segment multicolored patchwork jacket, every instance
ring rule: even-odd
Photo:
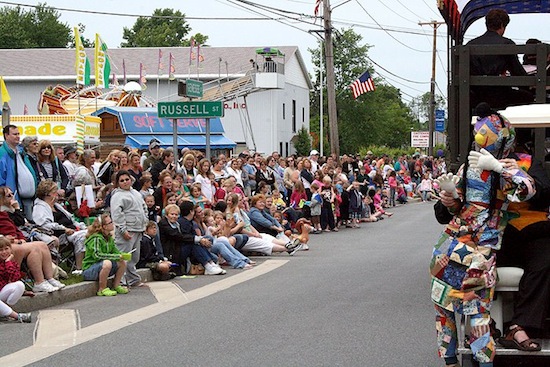
[[[432,298],[434,302],[449,310],[453,309],[453,300],[462,299],[465,293],[481,290],[485,288],[493,288],[496,282],[496,268],[494,250],[498,250],[501,244],[503,231],[509,220],[510,216],[506,209],[511,202],[519,202],[527,200],[535,194],[535,185],[533,180],[523,169],[506,169],[495,179],[499,180],[495,206],[491,209],[491,187],[495,178],[490,171],[484,171],[468,168],[466,178],[467,185],[465,195],[461,195],[463,200],[463,206],[454,216],[443,232],[434,248],[430,269],[433,269],[438,259],[446,254],[449,258],[449,264],[432,277]],[[457,186],[462,188],[462,181]]]

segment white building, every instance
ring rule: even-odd
[[[257,47],[204,47],[200,49],[201,62],[197,65],[196,48],[193,55],[187,47],[161,48],[161,70],[159,74],[159,48],[121,48],[108,50],[112,71],[119,84],[123,83],[124,73],[127,81],[139,81],[141,68],[147,87],[143,94],[150,99],[162,101],[182,100],[177,94],[177,79],[195,79],[205,82],[205,99],[208,98],[207,86],[223,84],[254,74],[254,85],[225,97],[238,96],[224,101],[225,113],[222,122],[227,137],[237,143],[236,153],[246,148],[269,154],[275,150],[286,156],[295,151],[290,141],[302,126],[309,130],[309,95],[312,85],[299,49],[294,46],[277,47],[284,56],[276,58],[279,68],[269,76],[263,65],[265,60],[256,53]],[[62,84],[72,87],[75,83],[75,49],[30,49],[12,50],[2,49],[0,53],[0,75],[3,76],[12,99],[9,104],[13,115],[23,114],[26,106],[29,114],[36,115],[40,93],[50,85]],[[92,84],[94,81],[94,49],[86,49],[91,66]],[[176,80],[169,81],[168,74],[171,54],[174,61]],[[258,67],[253,67],[252,59]]]

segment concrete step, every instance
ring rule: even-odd
[[[62,290],[51,293],[38,293],[33,297],[22,297],[13,308],[17,312],[30,312],[39,310],[86,298],[96,296],[98,285],[98,281],[84,281],[82,282],[66,286]],[[138,272],[145,283],[153,280],[151,270],[147,269],[138,269]]]

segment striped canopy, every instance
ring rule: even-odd
[[[550,13],[550,0],[525,1],[509,0],[438,0],[439,9],[449,28],[449,32],[452,38],[458,43],[462,43],[464,34],[470,25],[476,20],[485,16],[490,9],[498,8],[506,10],[509,14],[532,13]]]

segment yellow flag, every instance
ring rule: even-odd
[[[1,95],[2,103],[6,103],[10,101],[11,99],[11,98],[8,91],[4,81],[2,77],[0,77],[0,83]]]

